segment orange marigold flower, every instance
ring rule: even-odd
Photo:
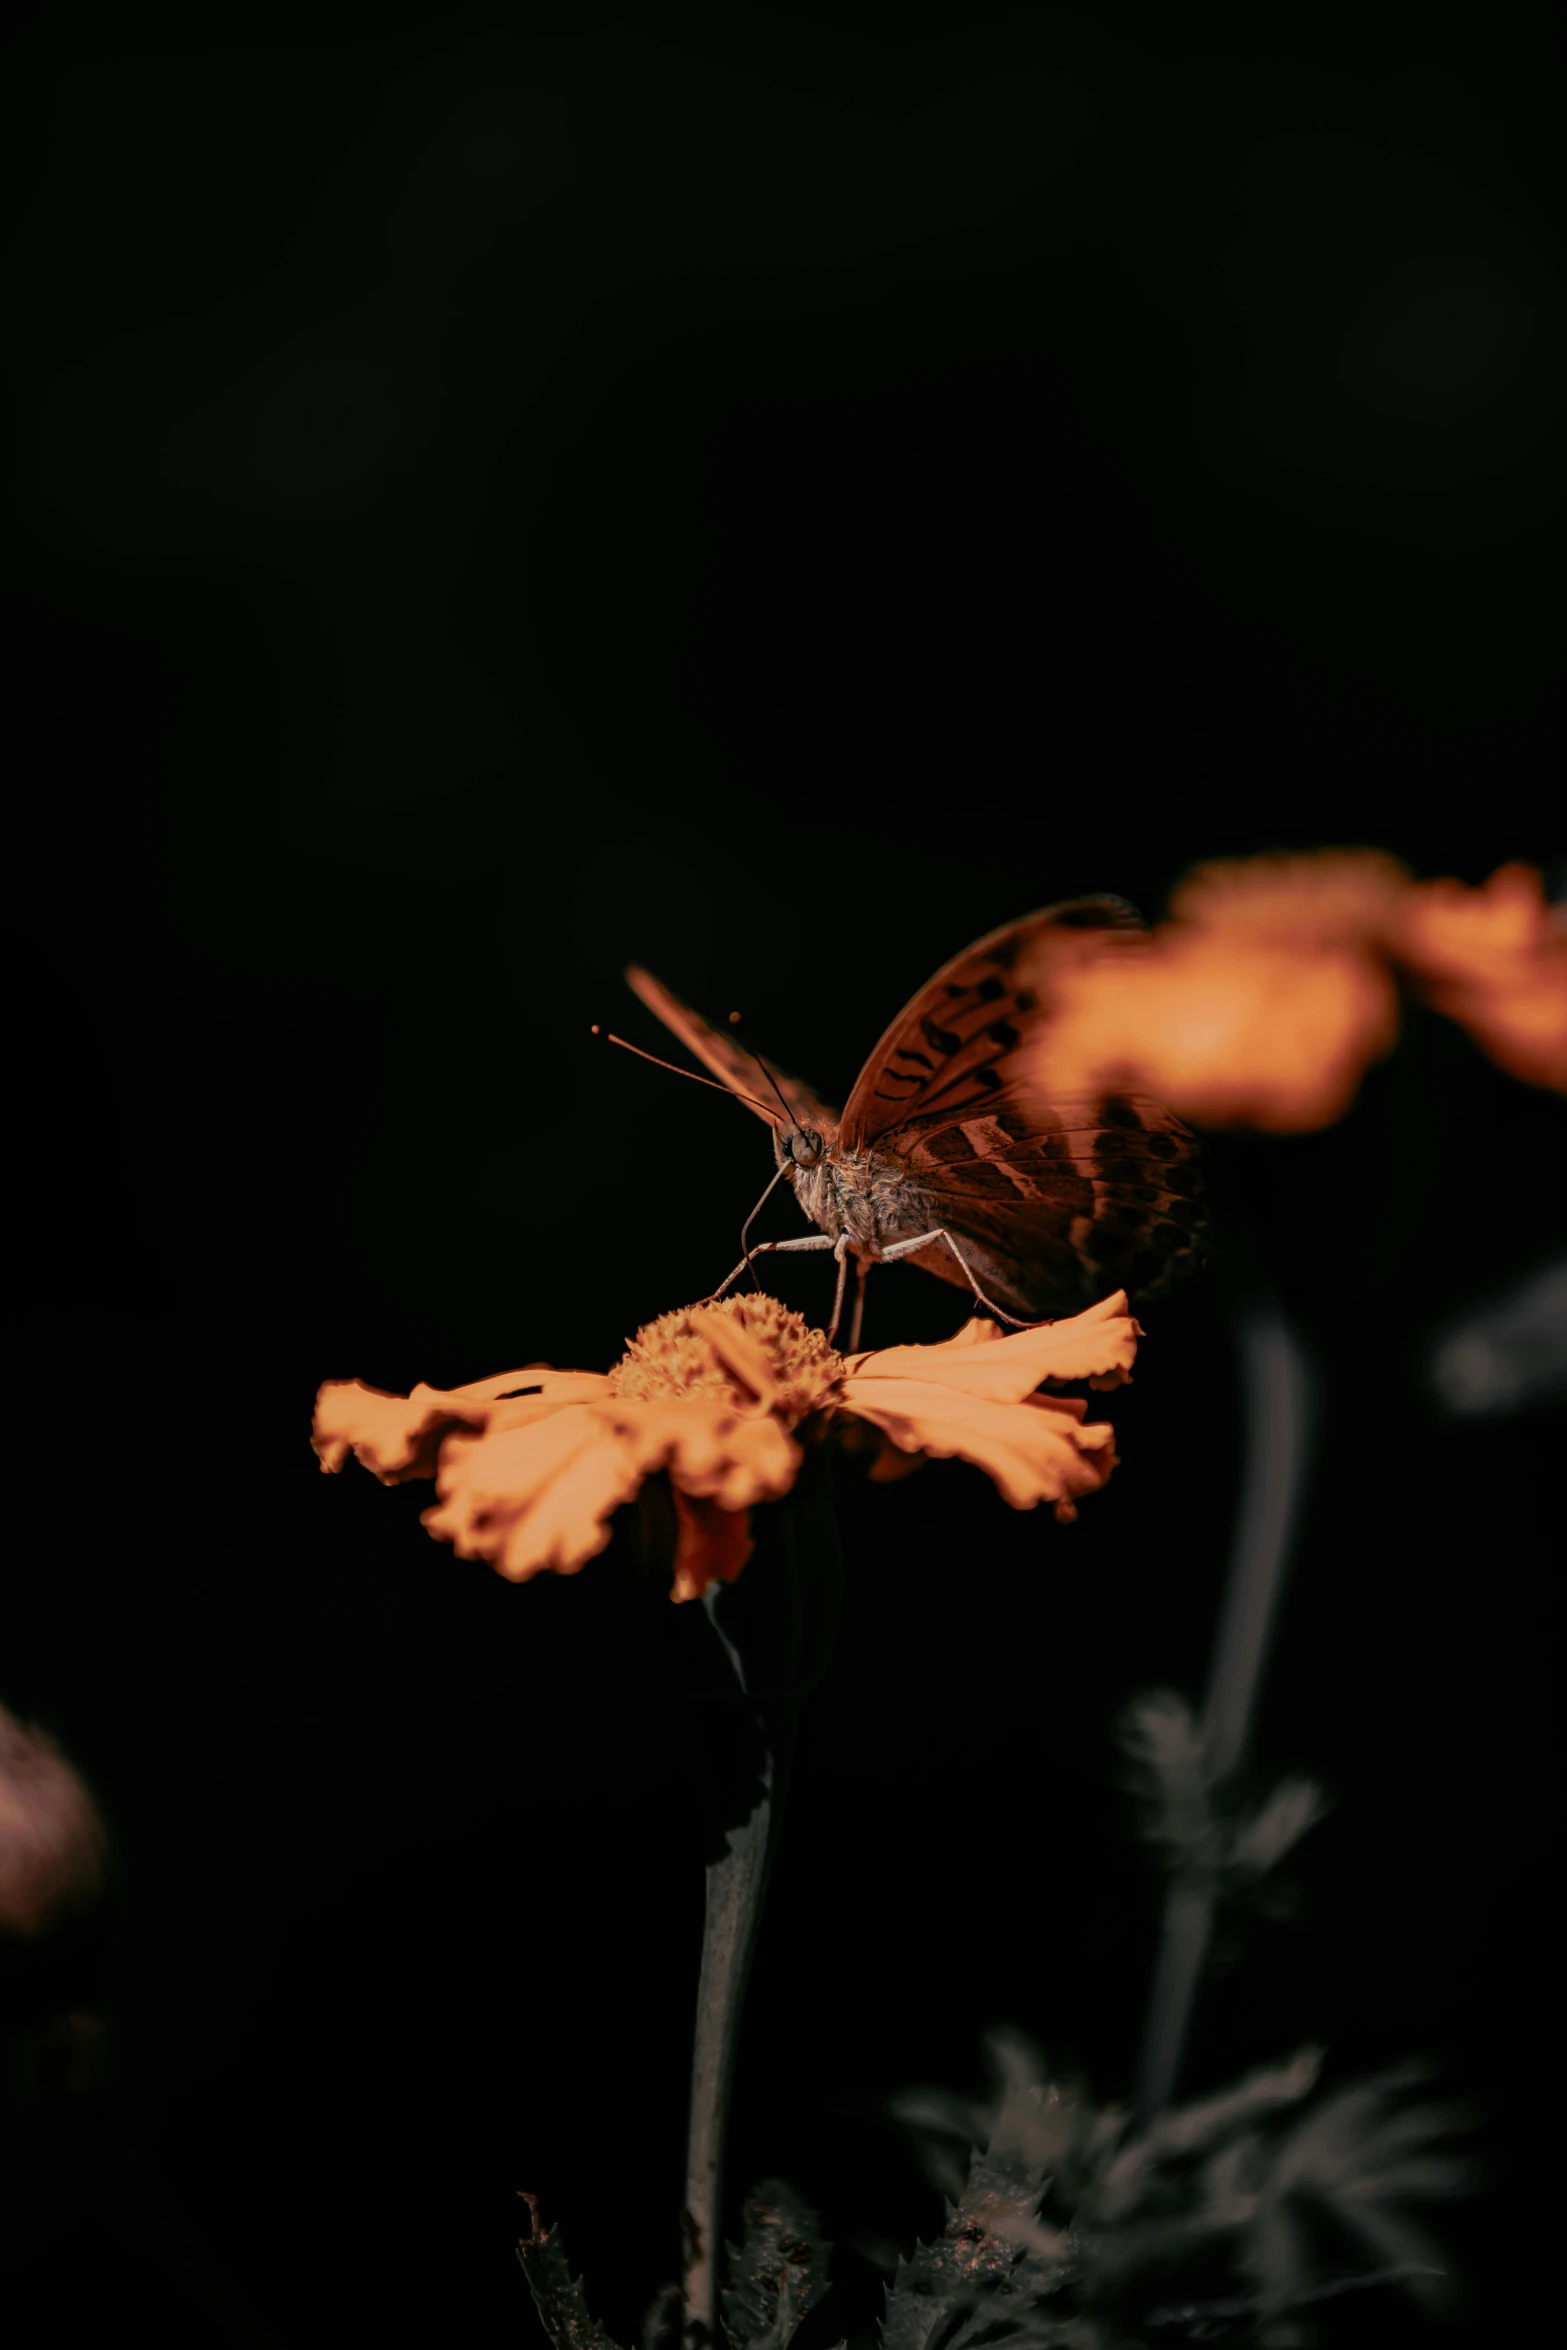
[[[1053,1008],[1033,1069],[1039,1089],[1054,1101],[1110,1092],[1149,1093],[1198,1124],[1298,1133],[1330,1124],[1347,1110],[1367,1067],[1392,1049],[1399,1031],[1398,970],[1437,1008],[1462,1023],[1504,1068],[1533,1082],[1567,1088],[1567,934],[1553,924],[1538,873],[1519,865],[1505,867],[1480,891],[1452,882],[1416,883],[1397,860],[1372,850],[1335,850],[1208,863],[1194,870],[1171,897],[1171,920],[1146,936],[1080,934],[1065,947],[1042,940],[1036,983]]]
[[[1055,1015],[1035,1060],[1035,1080],[1051,1101],[1111,1092],[1152,1095],[1200,1126],[1244,1125],[1279,1134],[1305,1131],[1331,1123],[1346,1110],[1368,1064],[1391,1049],[1398,1032],[1397,991],[1382,959],[1362,949],[1284,941],[1173,924],[1144,942],[1062,973],[1055,992]]]
[[[1063,1521],[1075,1516],[1075,1498],[1104,1484],[1116,1462],[1108,1423],[1086,1423],[1084,1400],[1035,1392],[1050,1378],[1110,1387],[1129,1377],[1140,1331],[1120,1293],[1073,1319],[1002,1337],[990,1321],[972,1321],[950,1342],[841,1357],[802,1317],[766,1295],[742,1296],[669,1314],[642,1329],[609,1374],[558,1372],[537,1364],[445,1392],[421,1384],[403,1398],[353,1380],[325,1382],[317,1397],[312,1443],[324,1471],[339,1471],[351,1453],[386,1484],[433,1476],[438,1500],[421,1518],[430,1534],[518,1582],[544,1571],[573,1574],[607,1546],[612,1517],[652,1475],[667,1475],[679,1524],[672,1597],[681,1602],[739,1574],[752,1550],[749,1509],[788,1493],[803,1458],[796,1431],[819,1437],[840,1417],[877,1429],[891,1455],[962,1456],[984,1468],[1014,1508],[1051,1500]]]
[[[1500,1066],[1527,1082],[1567,1092],[1567,927],[1546,901],[1541,877],[1537,870],[1516,862],[1502,867],[1478,890],[1447,879],[1418,885],[1410,891],[1396,935],[1394,950],[1435,1007],[1465,1027]]]

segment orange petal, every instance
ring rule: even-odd
[[[843,1410],[834,1420],[834,1430],[840,1449],[847,1455],[869,1458],[868,1479],[876,1484],[900,1481],[925,1465],[925,1455],[901,1452],[880,1429],[863,1420],[851,1410]]]
[[[859,1416],[877,1426],[902,1450],[942,1458],[958,1455],[986,1470],[1009,1505],[1024,1510],[1043,1500],[1067,1500],[1103,1486],[1115,1464],[1112,1427],[1107,1422],[1084,1423],[1085,1404],[1079,1399],[1031,1396],[1014,1404],[960,1393],[916,1379],[888,1379],[851,1381],[845,1404]]]
[[[1510,989],[1495,987],[1438,1003],[1438,1007],[1464,1026],[1498,1065],[1527,1083],[1567,1093],[1567,965],[1566,961],[1551,983],[1542,978]]]
[[[964,1324],[960,1330],[948,1341],[940,1342],[946,1349],[961,1349],[989,1343],[1000,1338],[1002,1334],[999,1324],[986,1317],[974,1317]],[[863,1356],[853,1360],[864,1361]]]
[[[928,1456],[921,1452],[907,1453],[899,1449],[883,1431],[867,1429],[867,1433],[877,1445],[876,1455],[868,1472],[869,1481],[881,1484],[901,1481],[923,1467]]]
[[[548,1365],[536,1364],[462,1385],[447,1392],[463,1399],[498,1403],[517,1396],[536,1398],[550,1404],[586,1400],[605,1391],[609,1381],[604,1373],[553,1370]]]
[[[613,1425],[606,1426],[590,1405],[560,1410],[530,1424],[482,1434],[454,1433],[442,1448],[437,1481],[438,1504],[423,1513],[421,1521],[433,1538],[451,1543],[459,1556],[485,1560],[510,1580],[523,1581],[542,1571],[574,1574],[608,1544],[612,1513],[636,1494],[643,1474]]]
[[[678,1485],[672,1488],[679,1529],[671,1597],[677,1604],[697,1598],[715,1581],[734,1581],[756,1548],[750,1530],[749,1511],[731,1511],[713,1500],[688,1496]]]
[[[1422,978],[1485,984],[1509,978],[1551,948],[1558,938],[1538,870],[1516,862],[1499,868],[1482,887],[1472,889],[1453,879],[1420,884],[1411,892],[1396,943],[1400,959]]]
[[[1129,1377],[1142,1327],[1128,1313],[1126,1292],[1121,1290],[1080,1314],[1031,1329],[1002,1335],[995,1324],[979,1317],[965,1325],[953,1340],[933,1345],[894,1347],[849,1358],[845,1393],[877,1402],[881,1380],[925,1381],[943,1390],[1017,1403],[1048,1378],[1071,1380],[1091,1378],[1103,1385],[1117,1385]]]
[[[667,1469],[673,1485],[692,1496],[713,1499],[730,1511],[744,1510],[760,1501],[778,1498],[791,1488],[801,1460],[800,1449],[772,1416],[739,1413],[717,1398],[609,1399],[594,1408],[598,1417],[614,1427],[641,1477]]]
[[[1541,877],[1535,869],[1517,863],[1500,868],[1482,888],[1470,890],[1454,880],[1425,883],[1413,892],[1398,946],[1400,957],[1419,981],[1430,1004],[1465,1027],[1498,1064],[1524,1081],[1567,1091],[1567,936],[1545,899]]]
[[[1194,931],[1166,933],[1140,953],[1118,955],[1070,973],[1061,981],[1055,1018],[1035,1061],[1034,1081],[1050,1098],[1108,1091],[1150,1092],[1182,1116],[1207,1125],[1242,1124],[1277,1133],[1305,1131],[1331,1123],[1347,1109],[1367,1065],[1391,1049],[1398,1027],[1396,990],[1383,964],[1368,952],[1273,945],[1265,939]]]
[[[437,1481],[438,1502],[421,1520],[434,1538],[451,1542],[461,1556],[485,1559],[511,1580],[523,1581],[542,1571],[574,1573],[607,1545],[612,1513],[633,1498],[647,1477],[666,1469],[678,1494],[713,1502],[732,1514],[787,1492],[799,1467],[799,1449],[774,1419],[740,1414],[720,1399],[628,1399],[600,1394],[579,1406],[551,1407],[547,1418],[452,1433],[441,1451]]]
[[[459,1427],[479,1429],[533,1418],[602,1391],[607,1383],[602,1374],[552,1372],[547,1366],[535,1365],[446,1392],[419,1382],[407,1398],[354,1380],[324,1382],[317,1394],[311,1442],[324,1472],[340,1472],[350,1452],[386,1484],[434,1475],[442,1436]],[[514,1402],[500,1401],[520,1388],[530,1392]]]
[[[1305,947],[1360,947],[1385,938],[1401,918],[1411,883],[1407,867],[1384,852],[1370,849],[1329,849],[1208,862],[1193,869],[1171,895],[1170,913],[1179,925]]]
[[[359,1380],[324,1382],[317,1393],[311,1440],[324,1471],[337,1473],[351,1452],[385,1484],[433,1474],[441,1436],[457,1425],[483,1426],[488,1408],[481,1403],[465,1403],[421,1385],[407,1397],[374,1388]]]
[[[544,1373],[536,1369],[488,1404],[484,1426],[491,1431],[527,1425],[573,1404],[596,1402],[605,1395],[609,1385],[606,1375],[593,1373]]]

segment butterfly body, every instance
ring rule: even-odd
[[[834,1241],[847,1234],[852,1253],[863,1259],[877,1262],[886,1246],[929,1230],[942,1219],[920,1186],[893,1155],[873,1148],[854,1150],[829,1142],[815,1165],[791,1164],[790,1177],[795,1197],[806,1216]],[[780,1164],[787,1163],[781,1138],[774,1146]]]
[[[938,972],[884,1033],[839,1115],[807,1087],[775,1071],[782,1107],[773,1113],[754,1097],[752,1063],[732,1035],[710,1025],[641,970],[627,973],[634,990],[714,1073],[773,1123],[775,1158],[807,1219],[865,1266],[897,1253],[961,1287],[974,1288],[1009,1317],[1028,1319],[1076,1311],[1119,1286],[1147,1298],[1201,1253],[1205,1228],[1196,1140],[1163,1105],[1144,1096],[1042,1100],[1033,1084],[1031,1050],[1049,1017],[1053,978],[1083,954],[1133,945],[1143,933],[1140,917],[1120,899],[1097,896],[1042,910],[985,937]]]

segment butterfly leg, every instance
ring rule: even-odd
[[[871,1260],[859,1256],[856,1261],[856,1287],[847,1351],[854,1353],[860,1350],[866,1286]]]
[[[702,1303],[715,1303],[722,1299],[756,1256],[764,1253],[814,1251],[834,1248],[835,1244],[829,1235],[817,1234],[801,1238],[778,1241],[766,1241],[755,1244],[720,1286]]]
[[[1042,1326],[1039,1322],[1021,1320],[1007,1313],[986,1296],[956,1240],[946,1228],[938,1227],[924,1234],[894,1243],[880,1250],[880,1261],[888,1263],[937,1241],[945,1241],[966,1276],[974,1296],[1002,1321],[1015,1328],[1032,1328]]]
[[[829,1346],[835,1344],[842,1313],[848,1266],[849,1237],[846,1232],[838,1240],[834,1250],[838,1270],[831,1319],[826,1335]]]

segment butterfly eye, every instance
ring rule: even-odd
[[[821,1161],[824,1148],[822,1136],[814,1130],[802,1129],[791,1132],[786,1138],[786,1146],[795,1163],[805,1167],[814,1167]]]

